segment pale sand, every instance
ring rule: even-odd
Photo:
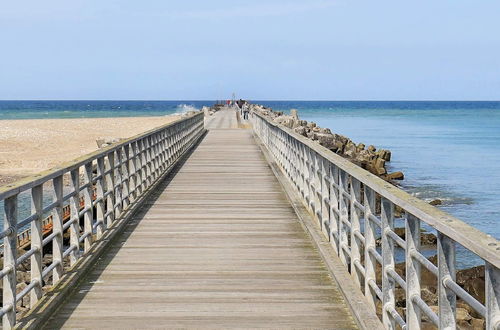
[[[31,175],[97,150],[96,139],[101,137],[110,138],[128,138],[144,132],[148,130],[168,123],[180,118],[179,116],[164,116],[162,117],[96,118],[60,119],[14,120],[0,120],[0,185],[12,182],[19,178]]]

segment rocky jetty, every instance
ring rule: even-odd
[[[280,111],[275,111],[262,105],[250,104],[251,111],[261,114],[303,136],[315,141],[322,146],[341,156],[377,176],[389,182],[394,183],[394,180],[404,180],[404,174],[400,171],[389,173],[387,169],[387,163],[390,162],[392,154],[390,150],[382,149],[378,149],[372,145],[367,146],[363,143],[357,144],[347,137],[333,132],[328,128],[320,128],[316,123],[300,120],[296,109],[292,109],[290,115],[286,115]]]

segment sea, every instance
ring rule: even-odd
[[[426,201],[441,199],[443,203],[440,208],[488,234],[500,240],[500,102],[479,101],[269,101],[250,101],[287,113],[292,108],[297,110],[301,119],[316,122],[319,126],[330,128],[333,132],[347,136],[355,142],[391,150],[392,159],[389,165],[390,171],[404,171],[405,178],[400,184],[401,188],[413,195]],[[214,104],[215,100],[193,101],[180,100],[176,101],[0,101],[0,128],[2,119],[84,118],[97,117],[162,116],[196,109]],[[459,257],[459,264],[463,267],[478,264],[477,258]]]

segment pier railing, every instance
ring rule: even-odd
[[[97,151],[71,162],[10,185],[0,188],[0,201],[4,201],[4,228],[0,235],[4,242],[3,268],[0,272],[0,277],[3,281],[3,298],[1,312],[3,329],[12,328],[16,322],[16,307],[22,305],[24,309],[32,308],[42,296],[45,285],[55,286],[64,275],[66,269],[70,269],[111,229],[145,192],[197,141],[204,131],[203,114],[198,113]],[[18,204],[18,195],[26,191],[31,194],[31,215],[23,219],[19,219]],[[18,230],[30,225],[30,249],[21,255],[18,244]],[[44,238],[42,231],[44,215],[52,214],[52,233]],[[51,190],[52,202],[45,206],[43,196],[47,189]],[[17,276],[19,266],[29,270],[28,280],[22,276]],[[52,258],[47,263],[43,250],[52,247]],[[70,180],[70,192],[64,193],[63,182],[65,177]],[[70,218],[63,222],[64,211],[69,204]],[[64,234],[69,233],[69,244],[65,244]],[[79,225],[83,218],[83,228]]]
[[[457,325],[456,312],[457,298],[461,299],[485,319],[486,329],[500,329],[500,242],[494,238],[388,183],[337,155],[313,141],[294,132],[255,112],[251,118],[254,130],[300,195],[304,203],[317,220],[322,231],[344,265],[365,296],[370,307],[382,314],[382,322],[386,328],[421,329],[423,317],[440,329],[455,329]],[[485,303],[480,302],[456,283],[456,248],[458,244],[480,257],[485,263]],[[421,270],[423,266],[436,277],[438,300],[438,308],[431,308],[421,296]],[[437,266],[423,255],[421,248],[421,231],[423,222],[437,231]],[[405,317],[397,312],[395,296],[396,285],[405,290],[406,302],[403,308],[406,312]],[[397,235],[394,229],[396,210],[402,211],[405,228],[404,238]],[[405,272],[397,272],[395,254],[397,248],[404,251]],[[381,237],[381,248],[377,248],[377,239]]]

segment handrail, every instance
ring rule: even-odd
[[[0,272],[0,280],[3,280],[3,303],[0,311],[3,329],[14,328],[16,321],[16,306],[20,301],[25,308],[33,308],[43,294],[42,286],[48,284],[56,285],[65,274],[67,262],[72,269],[90,249],[93,245],[100,241],[104,234],[116,224],[145,192],[200,138],[204,131],[204,115],[200,112],[135,136],[116,144],[86,155],[57,167],[22,180],[0,189],[0,201],[4,201],[4,223],[3,268]],[[32,214],[24,219],[18,219],[18,194],[26,191],[31,191]],[[30,250],[18,258],[19,242],[17,234],[20,229],[19,224],[30,225]],[[15,268],[30,260],[30,281],[20,290]],[[52,234],[44,238],[43,215],[52,212]],[[44,246],[52,243],[52,259],[50,264],[44,266],[42,262]],[[70,175],[72,191],[63,197],[63,175]],[[53,202],[43,207],[43,197],[46,183],[50,186]],[[63,233],[69,230],[69,246],[64,246]],[[65,199],[69,201],[69,215],[67,208],[64,204]],[[83,228],[79,227],[83,218]]]
[[[405,325],[407,329],[420,329],[422,312],[441,328],[455,328],[457,323],[455,313],[457,296],[484,315],[487,329],[500,329],[500,242],[494,238],[392,185],[307,138],[257,112],[253,112],[251,116],[254,131],[270,152],[283,172],[292,183],[339,257],[364,293],[371,308],[377,311],[377,303],[381,301],[382,320],[385,328],[392,329],[404,319],[395,309],[395,286],[397,282],[406,292],[406,316]],[[455,247],[457,243],[479,256],[485,263],[486,301],[484,306],[464,290],[457,290],[456,277]],[[422,265],[436,271],[439,303],[437,316],[421,298],[421,271]],[[421,220],[437,230],[437,247],[438,263],[437,268],[420,254]],[[404,239],[399,238],[394,231],[395,206],[404,210],[406,234]],[[406,274],[401,278],[395,271],[395,249],[401,247],[405,252]],[[377,263],[381,264],[382,289],[376,282]],[[381,254],[376,250],[376,239],[379,232],[382,239]],[[380,210],[376,209],[380,202]]]

